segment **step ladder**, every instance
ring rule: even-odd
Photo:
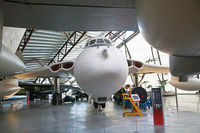
[[[131,92],[130,95],[127,93],[122,93],[123,99],[123,107],[124,111],[123,116],[124,117],[128,115],[138,115],[143,116],[143,115],[140,110],[138,106],[136,105],[131,96]],[[133,107],[133,108],[131,112],[126,112],[125,107],[125,100],[129,100],[131,103]]]

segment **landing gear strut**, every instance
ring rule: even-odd
[[[98,103],[94,102],[94,108],[97,109],[98,107]]]
[[[105,108],[106,104],[107,103],[103,103],[101,104],[102,108]]]

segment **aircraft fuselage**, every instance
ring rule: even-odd
[[[95,101],[100,102],[105,102],[107,99],[109,97],[120,89],[124,84],[128,76],[128,66],[127,61],[123,54],[115,47],[111,45],[103,46],[97,44],[96,46],[87,47],[78,57],[74,65],[74,75],[78,84],[83,90],[84,91],[90,94],[91,94],[91,96],[95,98]]]

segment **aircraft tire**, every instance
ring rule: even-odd
[[[105,108],[106,107],[106,103],[102,103],[104,104],[101,104],[102,108]]]
[[[94,103],[94,108],[97,109],[98,107],[98,105],[95,101]]]

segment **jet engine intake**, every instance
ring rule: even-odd
[[[75,62],[65,62],[62,64],[62,68],[67,69],[69,69],[73,67],[74,63]]]
[[[142,62],[133,60],[127,60],[128,65],[129,69],[129,75],[131,73],[135,73],[142,69],[144,65]]]
[[[72,68],[74,64],[74,62],[65,62],[63,63],[58,63],[51,66],[50,67],[50,68],[52,72],[56,72],[60,71],[60,69],[68,70]]]
[[[54,65],[53,65],[49,68],[54,72],[58,71],[61,67],[61,64],[56,64]]]
[[[50,69],[54,76],[55,75],[56,76],[65,78],[70,76],[73,75],[73,70],[74,62],[70,61],[67,61],[65,62],[54,64],[51,66],[50,65]]]

